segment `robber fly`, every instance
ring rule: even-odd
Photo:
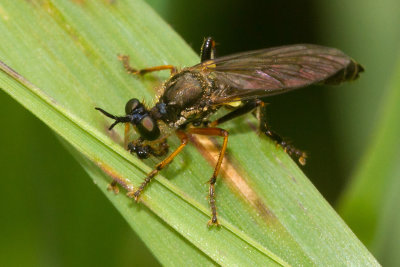
[[[171,76],[161,87],[161,94],[153,107],[147,107],[136,98],[129,100],[125,107],[126,116],[116,116],[109,113],[100,108],[95,108],[116,121],[108,128],[110,130],[119,123],[125,123],[125,147],[132,153],[136,153],[139,158],[147,158],[151,156],[162,156],[168,153],[167,137],[174,132],[181,141],[179,147],[158,164],[153,171],[149,173],[142,184],[128,195],[137,201],[142,192],[156,174],[169,164],[178,153],[187,145],[190,135],[220,136],[224,139],[213,174],[209,181],[209,203],[211,211],[211,219],[208,225],[218,225],[215,196],[215,184],[227,146],[229,132],[216,126],[253,110],[260,122],[260,130],[276,142],[289,154],[297,157],[301,165],[305,164],[306,154],[287,143],[277,134],[269,129],[263,112],[264,106],[263,98],[269,96],[283,93],[314,84],[335,84],[356,79],[363,70],[362,66],[339,50],[322,46],[307,44],[290,45],[234,54],[217,58],[214,40],[210,36],[204,40],[200,53],[201,63],[179,70],[175,66],[166,65],[137,70],[129,66],[129,56],[120,56],[126,70],[131,74],[142,75],[149,72],[164,70],[170,70]],[[208,117],[222,107],[228,107],[233,110],[220,118],[210,122]],[[129,143],[127,139],[130,124],[140,134],[140,138]]]

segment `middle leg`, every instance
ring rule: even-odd
[[[188,133],[192,134],[212,136],[219,136],[224,138],[222,147],[220,151],[218,159],[212,176],[209,181],[209,202],[212,215],[211,219],[208,223],[209,226],[214,225],[219,225],[217,218],[216,204],[215,195],[215,185],[217,176],[218,176],[225,153],[227,147],[228,137],[229,133],[225,130],[220,128],[191,128]]]

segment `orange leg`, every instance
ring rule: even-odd
[[[124,148],[127,149],[128,147],[128,136],[130,125],[130,123],[125,123],[124,141]],[[117,183],[117,181],[113,180],[109,185],[107,189],[110,191],[115,191],[113,192],[117,194],[119,193],[119,189]]]
[[[220,170],[223,158],[227,147],[228,137],[229,133],[225,130],[220,128],[191,128],[189,131],[190,134],[194,134],[212,136],[220,136],[224,138],[222,147],[219,155],[218,160],[211,178],[209,181],[210,186],[209,187],[209,202],[211,210],[212,216],[211,220],[208,223],[208,225],[219,225],[217,218],[216,204],[215,195],[215,187],[216,179]]]
[[[218,128],[192,128],[188,130],[188,134],[194,134],[212,136],[220,136],[224,138],[222,147],[212,176],[209,181],[209,202],[212,215],[211,219],[208,223],[208,225],[219,225],[217,218],[216,204],[215,197],[215,185],[217,176],[218,176],[227,146],[228,138],[229,133],[225,130]],[[140,186],[135,191],[131,191],[127,193],[128,197],[133,198],[138,202],[140,195],[145,188],[159,172],[169,164],[183,149],[187,145],[188,139],[188,135],[182,131],[176,131],[177,135],[181,141],[181,143],[179,147],[160,163],[156,165],[155,169],[149,173]]]
[[[129,56],[127,55],[120,55],[119,54],[118,59],[122,61],[124,67],[128,73],[135,75],[143,75],[150,72],[165,70],[169,70],[171,71],[171,75],[175,74],[177,71],[176,67],[172,65],[164,65],[153,67],[142,69],[139,70],[134,68],[130,66],[129,61]]]
[[[130,123],[125,123],[124,139],[124,147],[127,151],[128,147],[129,139],[128,141],[129,135]]]
[[[135,191],[128,192],[128,197],[134,198],[137,202],[140,196],[140,195],[144,189],[151,181],[154,176],[158,174],[158,172],[162,170],[164,168],[178,155],[187,144],[188,140],[188,137],[184,132],[180,131],[176,131],[177,136],[178,136],[181,141],[181,143],[179,147],[166,158],[163,161],[156,165],[155,169],[149,173],[137,190]]]
[[[117,182],[118,181],[114,180],[108,185],[107,189],[108,191],[112,191],[116,194],[120,193],[119,192],[119,188],[118,187]]]

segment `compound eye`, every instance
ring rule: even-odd
[[[160,135],[160,130],[156,122],[149,116],[145,116],[140,122],[140,123],[136,125],[142,137],[146,139],[147,140],[153,140],[157,139]]]
[[[149,116],[145,116],[147,117],[144,117],[142,121],[140,122],[143,128],[148,132],[153,132],[155,127],[156,127],[154,122],[153,119],[152,120]]]
[[[126,103],[125,110],[125,111],[127,115],[132,113],[132,111],[136,109],[140,104],[139,100],[135,98],[134,98],[130,100]]]

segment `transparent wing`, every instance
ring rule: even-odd
[[[340,82],[357,78],[359,73],[363,68],[349,57],[339,50],[322,46],[306,44],[299,44],[266,49],[241,53],[209,60],[197,65],[193,66],[192,69],[198,69],[209,73],[216,83],[216,89],[211,98],[213,104],[220,104],[239,100],[243,100],[268,96],[278,94],[317,83],[336,84]]]

